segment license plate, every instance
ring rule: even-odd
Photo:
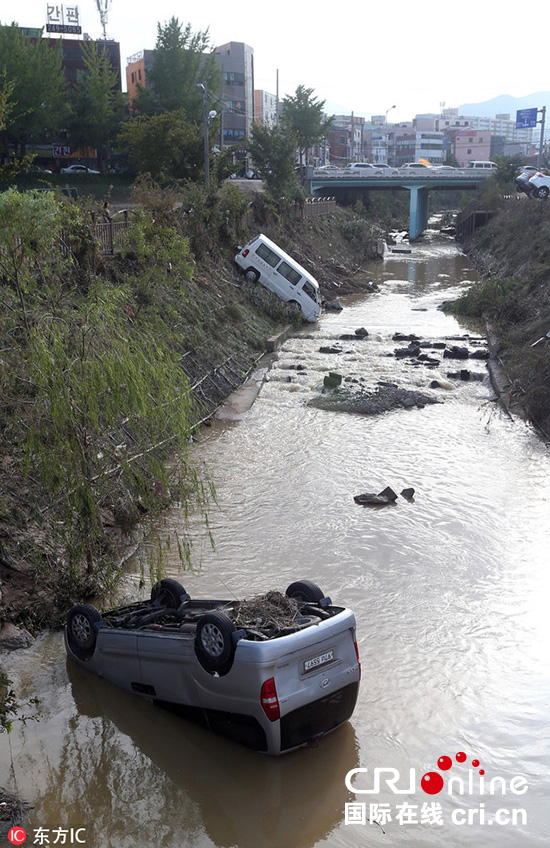
[[[304,662],[304,671],[306,672],[323,665],[334,660],[334,652],[335,651],[331,650],[305,661]]]

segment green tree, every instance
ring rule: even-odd
[[[157,24],[157,38],[152,66],[147,73],[147,88],[138,88],[138,95],[132,105],[139,113],[151,115],[185,109],[188,119],[201,124],[203,117],[203,94],[197,88],[198,83],[204,84],[211,97],[217,97],[221,89],[221,78],[217,58],[210,45],[209,30],[193,32],[190,24],[184,25],[173,16],[165,25]]]
[[[296,135],[300,156],[300,163],[304,164],[305,150],[323,140],[332,122],[332,118],[325,117],[324,112],[325,101],[319,101],[313,94],[313,89],[299,84],[294,95],[285,97],[283,101],[283,124]]]
[[[295,155],[297,140],[296,135],[286,126],[271,126],[254,124],[252,128],[251,138],[248,144],[248,150],[251,155],[256,169],[264,181],[267,191],[273,199],[279,202],[282,198],[294,199],[298,191],[298,182],[295,166]]]
[[[185,110],[182,109],[150,117],[142,115],[132,119],[123,125],[117,139],[117,149],[134,174],[149,173],[155,180],[163,182],[174,179],[186,179],[197,180],[202,178],[202,167],[204,153],[202,127],[190,123],[186,118]]]
[[[515,178],[521,166],[523,157],[520,153],[513,156],[494,156],[493,160],[497,165],[496,180],[499,186],[503,188],[515,183]]]
[[[17,24],[12,22],[11,26],[0,26],[0,73],[11,90],[6,104],[9,108],[5,114],[5,127],[0,130],[0,140],[7,155],[9,143],[14,145],[18,157],[22,159],[30,142],[44,142],[54,139],[57,129],[63,125],[67,111],[67,95],[65,79],[62,68],[61,44],[50,46],[48,41],[40,39],[32,41],[22,33]]]
[[[72,112],[68,127],[69,140],[76,146],[83,147],[89,145],[96,148],[100,167],[108,156],[110,148],[116,137],[124,118],[126,99],[119,89],[117,75],[110,62],[106,50],[100,48],[100,42],[85,42],[82,46],[82,54],[85,70],[78,73],[77,84],[71,95]]]

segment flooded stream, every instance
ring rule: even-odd
[[[453,243],[426,240],[407,255],[392,255],[368,269],[381,293],[348,299],[342,312],[330,313],[283,344],[269,369],[257,401],[240,420],[218,420],[201,434],[192,454],[209,469],[220,504],[209,516],[217,550],[212,549],[199,516],[191,521],[197,570],[182,576],[175,553],[167,568],[193,596],[246,597],[305,577],[316,582],[337,602],[355,610],[363,674],[358,704],[350,723],[312,747],[275,760],[253,753],[152,706],[67,663],[61,634],[43,634],[29,651],[9,654],[6,666],[26,696],[40,694],[42,719],[0,736],[0,783],[34,804],[26,823],[28,844],[48,830],[49,844],[85,844],[93,848],[178,848],[312,848],[316,846],[446,846],[532,848],[548,844],[550,780],[549,700],[550,464],[548,449],[525,423],[510,419],[495,401],[483,361],[467,361],[480,380],[448,379],[462,364],[445,359],[430,367],[394,357],[396,332],[438,342],[470,334],[470,346],[479,333],[436,308],[476,277]],[[434,394],[439,403],[366,417],[308,407],[329,371],[374,385],[386,381]],[[415,497],[380,509],[357,506],[353,495],[381,490],[414,487]],[[440,794],[425,794],[420,781],[446,755],[453,761]],[[140,589],[142,550],[130,561],[125,592],[135,598],[149,591]],[[355,795],[344,785],[348,770],[367,767],[353,782],[368,793]],[[394,792],[379,769],[394,769],[400,793]],[[366,327],[368,338],[337,341]],[[181,517],[175,508],[166,519],[176,529]],[[320,347],[340,347],[342,352],[320,353]],[[406,792],[413,768],[414,790]]]

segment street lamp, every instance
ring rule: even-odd
[[[385,123],[387,123],[387,118],[389,111],[390,111],[396,108],[396,105],[392,105],[387,111],[386,109],[385,118]]]
[[[203,123],[204,145],[204,164],[205,186],[207,190],[209,187],[209,147],[208,130],[210,119],[216,117],[216,111],[212,110],[208,112],[207,105],[207,89],[205,85],[199,82],[195,87],[202,92],[203,98]]]

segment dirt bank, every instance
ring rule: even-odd
[[[520,202],[514,201],[502,202],[492,219],[476,232],[465,248],[470,260],[482,271],[483,279],[468,294],[454,305],[452,310],[485,318],[491,329],[493,348],[510,380],[506,389],[511,405],[523,406],[529,418],[546,438],[550,437],[550,203],[533,199]]]

